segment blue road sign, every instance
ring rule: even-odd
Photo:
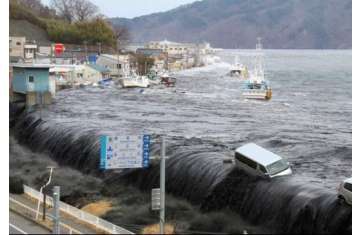
[[[100,139],[101,150],[100,153],[100,169],[110,169],[133,168],[145,168],[149,166],[150,160],[150,135],[130,135],[126,136],[101,136]]]

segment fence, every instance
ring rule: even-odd
[[[60,201],[59,206],[59,207],[61,211],[70,215],[86,223],[90,224],[94,226],[98,229],[102,230],[111,234],[133,234],[133,233],[123,228],[113,224],[96,216],[95,216],[77,208]],[[40,192],[29,187],[25,185],[24,186],[24,192],[28,195],[43,202],[43,196]],[[53,203],[53,202],[51,197],[46,197],[46,204],[52,207]]]
[[[30,207],[29,207],[22,203],[10,197],[9,199],[10,201],[9,205],[10,209],[22,214],[24,216],[33,220],[36,220],[36,210]],[[60,225],[61,233],[66,234],[82,234],[81,232],[63,223],[60,223]],[[53,220],[53,216],[48,214],[46,214],[46,218],[51,221]],[[41,211],[40,214],[41,215],[42,215]]]

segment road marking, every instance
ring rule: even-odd
[[[14,229],[23,234],[28,234],[26,232],[14,225],[10,223],[9,222],[10,227],[14,228]]]

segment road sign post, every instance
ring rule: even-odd
[[[165,214],[165,139],[162,135],[161,142],[161,154],[160,173],[160,234],[164,234]]]

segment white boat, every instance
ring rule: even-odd
[[[236,55],[235,60],[235,62],[230,69],[229,76],[233,77],[237,77],[241,79],[248,79],[249,76],[247,67],[242,64],[238,62],[238,58]]]
[[[145,76],[132,75],[128,75],[121,79],[120,78],[120,83],[123,88],[132,88],[136,87],[145,88],[149,87],[150,83],[149,84],[149,79]]]
[[[254,70],[249,73],[249,79],[245,84],[242,94],[245,98],[250,99],[262,99],[267,100],[271,99],[272,95],[272,90],[270,86],[268,81],[265,78],[265,76],[263,66],[263,57],[261,39],[262,38],[258,38],[258,42],[256,45],[256,50],[255,65]]]

